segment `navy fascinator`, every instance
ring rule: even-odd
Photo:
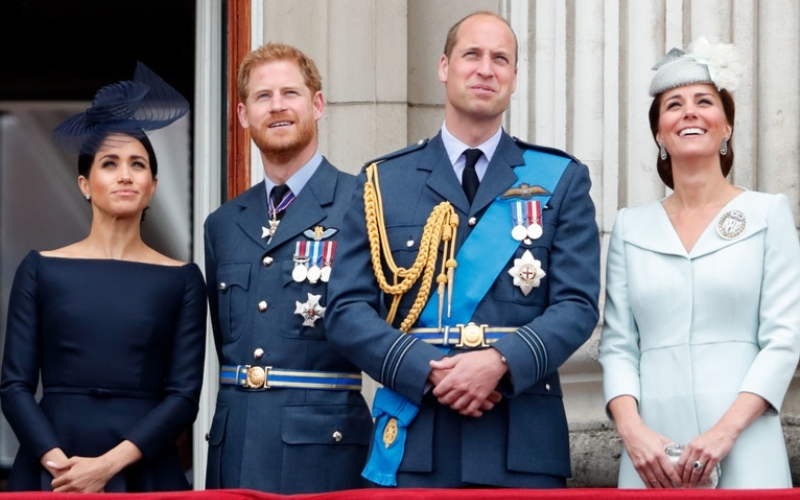
[[[136,137],[144,136],[144,131],[156,130],[165,127],[186,114],[189,108],[189,103],[182,95],[141,62],[137,62],[133,80],[124,81],[102,87],[95,95],[91,107],[81,113],[72,116],[56,127],[53,132],[53,139],[58,147],[72,153],[93,154],[109,134],[119,133]]]

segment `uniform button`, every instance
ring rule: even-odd
[[[265,256],[262,260],[262,264],[264,267],[268,267],[273,264],[274,260],[271,256]]]
[[[332,437],[335,442],[339,442],[342,440],[343,436],[341,432],[337,430],[333,433]]]
[[[477,222],[477,218],[475,217],[470,217],[468,220],[468,225],[472,227],[473,226],[475,226]]]
[[[258,304],[258,310],[263,313],[264,312],[266,311],[268,306],[267,302],[262,300]]]
[[[219,285],[219,289],[221,290],[225,290],[227,288],[227,284],[225,282],[221,282]]]
[[[260,347],[255,349],[253,354],[255,359],[257,360],[262,358],[264,354],[264,350]]]
[[[415,244],[414,240],[413,239],[409,239],[406,243],[406,246],[410,248],[411,247]]]
[[[550,391],[550,384],[548,383],[545,384],[545,389],[546,391]]]
[[[204,437],[205,441],[209,441],[210,439],[210,435],[209,433],[205,433]]]

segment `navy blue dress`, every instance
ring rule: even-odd
[[[95,457],[106,452],[127,438],[142,451],[143,458],[116,475],[106,486],[105,491],[151,491],[185,489],[189,487],[178,459],[174,440],[195,421],[202,378],[205,345],[206,297],[202,274],[195,264],[173,267],[125,261],[44,257],[32,250],[18,267],[10,296],[0,392],[2,408],[21,445],[8,479],[8,490],[50,490],[51,475],[38,463],[42,454],[58,446],[69,456]],[[43,392],[40,403],[34,398],[41,373]]]

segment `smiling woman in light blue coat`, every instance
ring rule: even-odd
[[[612,233],[607,264],[607,296],[600,350],[606,404],[625,446],[619,474],[619,487],[693,487],[704,484],[721,469],[718,487],[733,488],[792,487],[792,481],[778,412],[800,357],[800,245],[787,197],[747,191],[726,181],[734,159],[730,141],[734,120],[734,105],[729,91],[736,87],[741,66],[735,61],[733,47],[698,39],[687,54],[674,48],[659,64],[650,91],[654,98],[650,111],[651,130],[659,146],[658,172],[665,184],[675,191],[667,198],[643,207],[620,210]],[[674,466],[664,448],[674,443],[687,445]]]

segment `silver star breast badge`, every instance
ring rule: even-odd
[[[308,293],[308,299],[304,304],[299,301],[296,301],[296,308],[294,313],[302,316],[304,320],[302,325],[305,326],[314,327],[316,320],[323,318],[326,308],[319,305],[319,301],[322,295],[315,295]]]
[[[540,286],[541,279],[547,275],[541,267],[541,262],[534,258],[530,250],[526,250],[521,258],[514,260],[514,266],[507,272],[512,276],[514,286],[518,286],[521,290],[523,294],[527,296],[533,288]]]
[[[268,228],[262,225],[262,233],[261,238],[267,239],[267,243],[270,243],[272,238],[277,230],[280,221],[276,220],[269,220],[268,222],[270,227]]]

